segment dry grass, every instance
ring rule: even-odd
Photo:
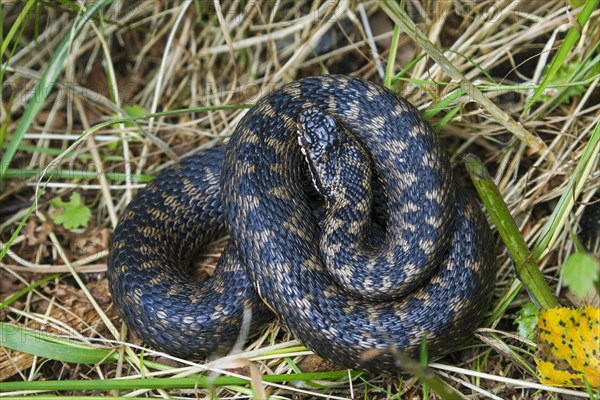
[[[3,322],[51,332],[97,346],[115,346],[121,359],[104,365],[60,363],[0,348],[0,380],[95,379],[128,376],[183,377],[218,366],[215,362],[204,364],[175,362],[165,355],[155,359],[147,351],[141,364],[139,347],[116,347],[118,343],[137,340],[125,333],[111,304],[104,277],[109,239],[121,212],[146,179],[183,157],[230,135],[246,108],[200,110],[196,108],[248,103],[288,81],[315,74],[348,73],[382,83],[389,60],[394,24],[377,2],[256,2],[224,2],[217,10],[212,2],[200,0],[183,2],[117,1],[89,21],[67,47],[56,84],[35,114],[12,159],[0,195],[0,245],[13,241],[0,266],[0,289],[3,300],[54,272],[61,274],[0,309]],[[460,161],[465,153],[475,153],[487,164],[527,243],[532,247],[540,241],[543,230],[577,166],[599,120],[599,69],[580,76],[571,87],[557,80],[529,112],[522,114],[528,98],[540,81],[573,20],[564,1],[406,1],[411,18],[457,71],[450,71],[403,34],[399,36],[393,74],[411,66],[391,86],[423,111],[442,108],[432,119],[456,165],[457,174],[467,177]],[[516,287],[515,270],[505,247],[498,238],[498,271],[494,302],[497,311],[490,327],[480,330],[468,346],[431,366],[453,386],[470,398],[566,398],[559,388],[540,387],[535,376],[534,344],[517,336],[513,322],[520,307],[531,301],[523,289],[511,297]],[[26,13],[27,23],[16,20],[26,3],[3,3],[3,32],[18,24],[18,34],[3,53],[3,95],[1,107],[3,155],[25,115],[37,82],[42,81],[57,49],[77,18],[69,2],[41,3]],[[232,385],[215,389],[215,398],[262,397],[260,390],[273,398],[421,398],[425,392],[417,379],[364,376],[355,380],[333,379],[320,382],[325,388],[307,381],[274,385],[254,380],[253,391],[247,386]],[[291,372],[309,353],[275,323],[236,356],[253,362],[218,364],[224,375],[281,374]],[[596,165],[540,259],[538,265],[564,305],[580,303],[560,290],[559,271],[566,257],[574,251],[573,236],[585,207],[598,199],[600,175]],[[52,199],[65,198],[78,191],[92,212],[87,227],[67,230],[49,217],[56,212]],[[597,10],[564,64],[569,68],[584,65],[599,39]],[[205,397],[207,391],[170,389],[128,391],[131,396]],[[114,122],[132,112],[130,105],[141,107],[144,115],[176,110],[184,111],[137,120],[137,124]],[[309,358],[300,369],[328,368]],[[444,102],[461,87],[467,94]],[[498,110],[479,106],[489,98]],[[555,101],[569,87],[568,101]],[[573,390],[569,396],[588,396],[584,390]],[[53,176],[35,174],[49,166]],[[518,140],[520,131],[536,141]],[[504,118],[520,122],[511,129]],[[39,193],[37,206],[31,215],[31,206]],[[63,395],[83,394],[76,391],[61,391]],[[101,392],[83,391],[89,397]]]

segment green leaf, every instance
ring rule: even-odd
[[[535,330],[537,322],[538,313],[539,309],[535,304],[531,302],[523,306],[517,313],[518,315],[514,322],[518,326],[517,331],[518,335],[526,339],[533,339],[535,336]]]
[[[54,199],[52,203],[54,206],[63,208],[62,212],[51,215],[54,222],[58,224],[62,224],[66,229],[73,229],[87,226],[92,211],[86,205],[82,203],[80,194],[77,192],[73,192],[68,203],[59,198]]]
[[[567,287],[580,298],[582,298],[594,287],[594,283],[599,279],[599,272],[600,266],[597,260],[589,254],[581,252],[577,252],[570,255],[563,266],[561,271],[563,284]]]
[[[143,107],[136,104],[130,104],[132,105],[127,105],[123,107],[123,110],[128,116],[133,117],[143,117],[147,115],[148,113]],[[135,126],[135,122],[129,121],[131,122],[125,122],[126,127],[127,126]]]
[[[573,62],[561,65],[549,82],[548,86],[558,86],[565,85],[565,95],[561,97],[561,103],[570,104],[571,98],[583,94],[587,89],[587,85],[568,85],[579,68],[581,68],[581,63],[574,60]],[[554,96],[543,93],[540,96],[540,101],[544,102],[549,100]],[[593,74],[596,68],[589,71]],[[546,68],[545,73],[548,73],[549,68]]]
[[[136,104],[130,104],[132,105],[127,105],[123,107],[122,111],[127,115],[125,116],[133,117],[137,117],[141,118],[145,117],[148,113],[143,107]],[[134,119],[130,121],[123,122],[123,125],[128,128],[133,128],[137,127],[137,123]],[[138,130],[137,131],[138,133],[142,133]]]

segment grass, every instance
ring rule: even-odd
[[[535,372],[535,343],[516,334],[515,313],[533,297],[542,306],[598,304],[598,296],[578,300],[560,286],[560,267],[574,250],[582,211],[598,200],[600,138],[598,0],[590,0],[568,12],[564,1],[513,3],[509,2],[421,1],[362,3],[363,13],[354,3],[298,2],[291,7],[276,2],[252,3],[222,2],[220,9],[203,0],[170,3],[97,1],[82,3],[68,1],[54,2],[29,1],[3,3],[0,129],[0,246],[0,322],[0,385],[3,397],[91,398],[100,394],[111,397],[316,398],[530,398],[591,397],[587,389],[551,387],[539,384]],[[282,83],[304,76],[336,72],[349,73],[386,84],[415,104],[438,131],[456,166],[454,172],[468,182],[463,156],[473,152],[482,162],[466,159],[486,207],[497,232],[498,273],[492,308],[484,325],[460,350],[427,366],[408,363],[411,374],[400,377],[364,374],[320,365],[301,344],[274,322],[235,356],[200,363],[181,360],[147,349],[126,331],[111,304],[104,275],[109,237],[123,209],[143,184],[178,159],[229,136],[250,103]],[[51,222],[52,198],[67,198],[76,190],[93,212],[87,227],[71,230]],[[219,252],[211,248],[206,251],[211,267]]]

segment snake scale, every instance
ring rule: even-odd
[[[494,284],[494,247],[489,227],[476,200],[455,182],[447,155],[433,130],[410,103],[378,85],[350,76],[331,75],[302,79],[288,84],[260,99],[241,120],[227,144],[204,150],[161,173],[129,204],[114,232],[108,264],[108,278],[113,301],[129,328],[152,347],[180,357],[199,358],[228,351],[237,341],[243,328],[255,331],[276,315],[303,344],[321,356],[343,366],[378,372],[394,372],[403,367],[394,352],[417,356],[424,340],[431,358],[448,353],[473,332],[487,310]],[[202,284],[193,281],[187,269],[205,243],[226,232],[231,236],[212,277]]]

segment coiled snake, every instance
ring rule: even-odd
[[[337,75],[307,78],[289,84],[260,99],[241,121],[226,146],[217,146],[184,160],[152,181],[126,209],[113,235],[107,272],[114,303],[130,329],[153,347],[178,356],[196,358],[227,351],[235,343],[246,320],[253,331],[271,318],[270,308],[301,342],[318,354],[346,367],[377,371],[395,371],[401,368],[393,349],[415,357],[425,339],[430,357],[446,354],[473,332],[486,310],[493,289],[495,256],[490,231],[477,203],[453,180],[449,161],[434,132],[412,105],[385,88],[356,78]],[[193,281],[186,270],[201,247],[226,229],[231,238],[219,261],[214,275],[202,285]]]

